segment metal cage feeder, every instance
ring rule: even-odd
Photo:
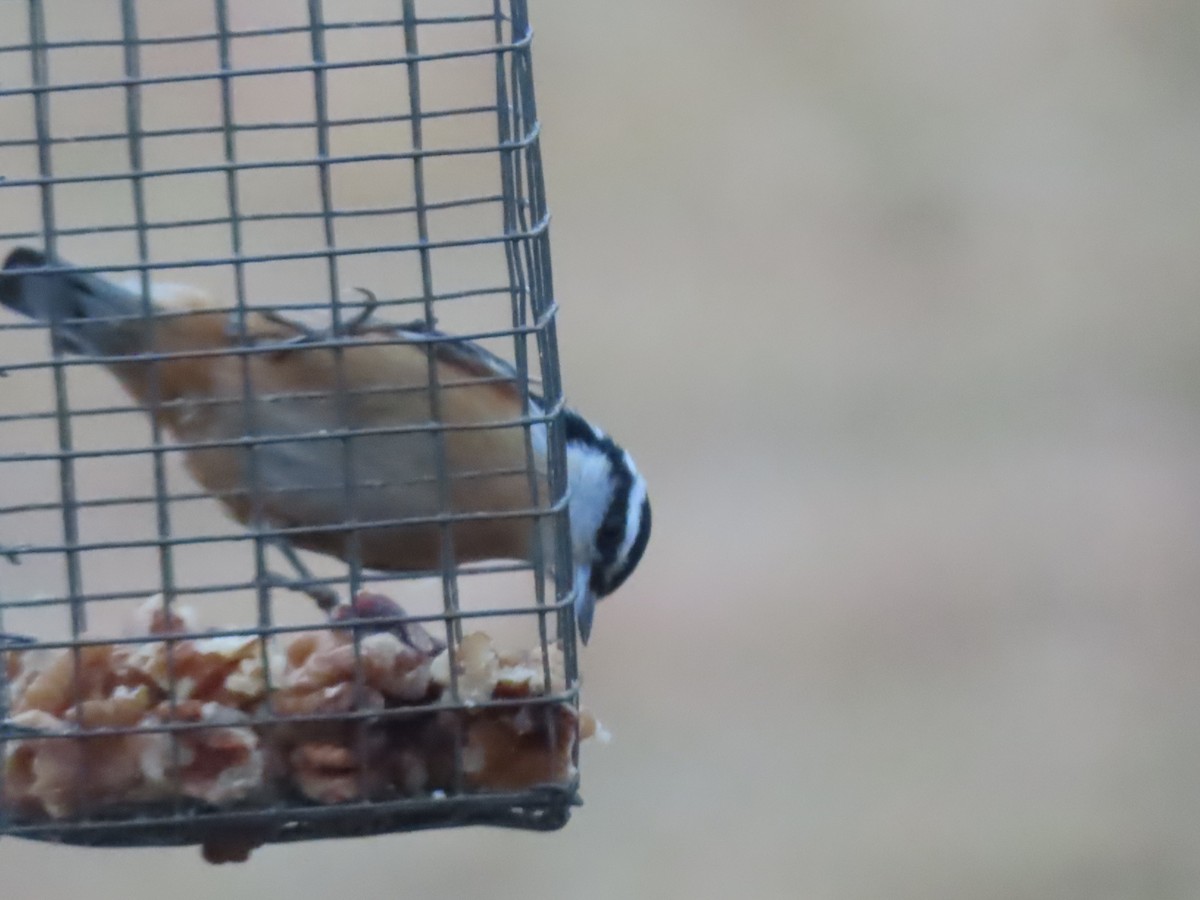
[[[547,226],[525,0],[398,1],[304,0],[288,4],[148,3],[135,0],[22,0],[5,4],[7,45],[0,48],[0,251],[40,246],[51,270],[72,278],[128,279],[142,299],[143,324],[158,337],[197,311],[151,309],[149,297],[170,281],[201,286],[229,325],[226,347],[172,351],[163,339],[137,358],[144,396],[130,400],[94,349],[73,347],[60,314],[38,323],[0,312],[0,612],[0,835],[85,845],[235,845],[480,824],[548,830],[563,826],[577,802],[578,682],[565,504],[565,456]],[[220,448],[257,460],[265,440],[253,432],[210,442],[183,439],[170,423],[211,413],[171,393],[169,366],[183,361],[240,373],[240,393],[214,399],[250,420],[267,407],[254,367],[302,352],[333,359],[336,387],[304,396],[335,411],[357,401],[345,373],[369,320],[376,343],[407,342],[428,362],[427,421],[407,428],[439,451],[432,482],[442,506],[419,522],[442,535],[436,566],[384,575],[363,562],[362,536],[381,523],[356,511],[382,485],[361,480],[353,459],[371,436],[347,419],[289,442],[321,441],[342,455],[329,484],[344,492],[346,562],[293,550],[293,524],[264,514],[272,499],[249,461],[243,524],[219,511],[220,492],[198,484],[182,463],[187,454]],[[492,425],[522,436],[522,465],[502,473],[456,471],[445,459],[453,424],[439,417],[439,399],[457,386],[440,383],[434,360],[452,344],[442,327],[503,357],[499,379],[522,396],[520,416]],[[534,549],[525,560],[462,565],[454,546],[460,522],[486,520],[489,513],[449,508],[455,478],[518,478],[528,486]],[[488,735],[513,727],[531,756],[554,764],[532,769],[509,747],[477,746]],[[491,627],[533,649],[506,655],[474,634],[485,621]],[[251,320],[291,329],[288,340],[250,340]],[[529,447],[543,428],[547,464],[539,468]],[[498,758],[513,763],[501,776],[477,776]]]

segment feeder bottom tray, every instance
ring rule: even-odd
[[[576,800],[576,741],[597,734],[595,719],[576,709],[559,650],[501,654],[483,632],[470,633],[450,653],[417,625],[386,623],[404,613],[379,595],[361,595],[338,616],[345,626],[300,633],[285,641],[252,635],[196,633],[187,613],[166,617],[155,599],[140,612],[142,638],[129,642],[90,642],[53,650],[11,650],[3,654],[11,714],[3,723],[4,765],[0,805],[0,834],[92,846],[203,844],[210,862],[241,860],[259,843],[474,824],[550,830],[564,825]]]
[[[111,806],[84,821],[0,821],[3,833],[36,841],[91,847],[160,847],[201,845],[205,859],[213,863],[246,861],[252,851],[263,844],[318,839],[368,836],[399,832],[479,825],[549,831],[566,826],[571,808],[580,804],[574,785],[547,785],[521,792],[503,792],[355,802],[326,806],[298,801],[271,807],[258,806],[221,808],[188,799],[173,803]]]

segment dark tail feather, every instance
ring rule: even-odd
[[[144,330],[138,323],[142,313],[141,297],[90,273],[72,271],[70,264],[28,247],[18,247],[9,254],[0,273],[0,304],[19,314],[38,321],[56,324],[56,345],[61,351],[93,355],[122,355],[139,352],[138,339]]]

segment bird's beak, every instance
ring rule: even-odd
[[[585,646],[589,639],[592,627],[596,601],[595,595],[589,586],[590,576],[590,566],[580,566],[576,568],[574,588],[576,593],[575,604],[575,616],[581,641]]]

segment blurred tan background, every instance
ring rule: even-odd
[[[584,806],[564,831],[547,836],[475,830],[263,849],[244,867],[205,868],[196,851],[90,852],[0,840],[5,898],[413,897],[576,898],[1188,898],[1200,895],[1200,463],[1200,304],[1200,57],[1200,7],[1185,0],[753,2],[535,3],[532,10],[565,379],[571,399],[631,447],[651,483],[656,530],[642,569],[601,611],[585,663],[585,696],[616,737],[583,753]]]

